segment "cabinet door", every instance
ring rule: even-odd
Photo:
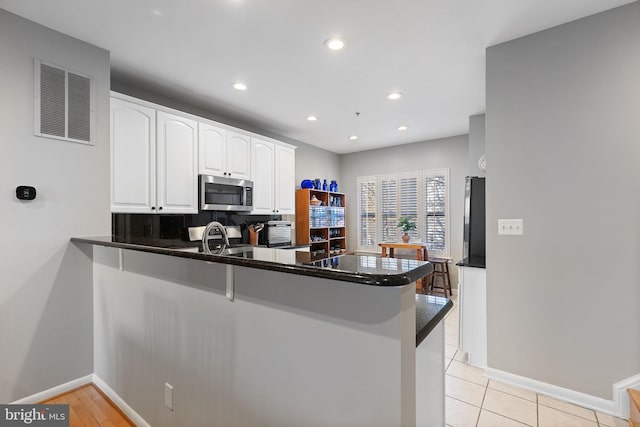
[[[250,163],[250,137],[236,132],[228,131],[227,134],[227,150],[226,159],[227,157],[226,168],[227,176],[239,179],[249,179],[251,174]]]
[[[295,214],[295,150],[281,146],[276,146],[275,153],[275,205],[276,213],[281,214]]]
[[[199,128],[199,174],[223,176],[226,171],[226,144],[227,130],[201,122],[198,124]]]
[[[254,205],[252,213],[257,214],[272,214],[275,212],[274,201],[274,163],[275,159],[274,144],[255,138],[251,138],[251,179],[254,183],[253,199]]]
[[[156,204],[156,190],[155,186],[156,164],[156,153],[155,149],[156,133],[156,110],[115,98],[111,98],[111,136],[111,212],[126,213],[150,213],[155,212]]]
[[[158,209],[160,213],[197,213],[197,122],[193,120],[164,112],[157,111],[157,193]]]

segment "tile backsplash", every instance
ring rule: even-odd
[[[188,240],[187,233],[187,228],[205,225],[211,221],[215,220],[225,225],[237,225],[241,227],[244,243],[248,242],[248,225],[258,223],[265,223],[270,220],[278,220],[283,219],[281,215],[250,215],[238,213],[219,211],[208,211],[195,214],[128,214],[116,213],[112,214],[112,235],[121,238],[144,238],[178,240]],[[261,241],[266,233],[260,233]]]

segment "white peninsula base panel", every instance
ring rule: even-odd
[[[334,426],[416,426],[416,400],[415,295],[413,286],[389,287],[372,286],[149,253],[95,246],[93,250],[94,276],[94,335],[95,373],[153,427],[174,426],[294,426],[311,425]],[[232,302],[227,297],[227,268],[233,271],[234,297]],[[164,404],[165,382],[173,388],[173,411]]]
[[[444,370],[445,360],[443,351],[445,342],[444,322],[440,322],[430,333],[428,337],[416,348],[416,427],[422,427],[445,426],[445,383]]]
[[[459,270],[460,291],[459,295],[460,313],[460,347],[462,351],[467,353],[469,364],[483,369],[487,367],[487,327],[486,282],[486,269],[473,267],[461,266]]]

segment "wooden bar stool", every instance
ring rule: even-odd
[[[433,264],[434,270],[432,274],[430,279],[428,288],[431,293],[436,289],[441,289],[446,297],[452,296],[452,292],[450,276],[449,271],[449,259],[439,258],[432,258],[428,261]],[[436,285],[436,278],[441,278],[442,287]]]

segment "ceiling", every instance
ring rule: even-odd
[[[217,114],[337,153],[346,153],[468,133],[468,117],[485,111],[485,48],[490,46],[630,2],[623,0],[297,0],[0,0],[0,7],[51,28],[111,51],[112,71],[117,78],[219,113]],[[323,43],[332,36],[343,36],[348,46],[340,51],[329,51]],[[404,96],[395,102],[386,98],[391,91],[401,91]],[[231,88],[235,81],[243,81],[249,88],[242,92]],[[315,123],[305,120],[311,113],[319,118]],[[401,124],[409,127],[404,131],[396,130]],[[357,134],[358,141],[348,139]]]

